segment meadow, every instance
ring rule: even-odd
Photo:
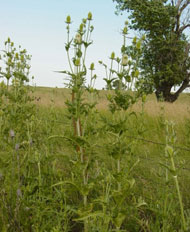
[[[33,98],[32,105],[32,116],[29,121],[24,121],[19,129],[21,136],[8,131],[9,135],[5,139],[5,122],[1,122],[0,182],[1,184],[0,231],[145,231],[184,231],[181,224],[180,207],[174,179],[166,149],[169,135],[166,130],[166,121],[173,121],[175,142],[172,146],[175,151],[174,159],[183,203],[185,219],[188,223],[190,215],[190,200],[189,196],[190,180],[190,145],[189,94],[183,94],[175,104],[156,102],[154,95],[148,96],[144,104],[140,101],[136,103],[126,112],[127,118],[122,124],[123,135],[118,135],[121,131],[117,130],[122,119],[112,121],[112,115],[108,110],[107,90],[99,90],[95,99],[98,103],[93,113],[85,123],[86,133],[83,140],[73,136],[72,122],[66,106],[65,101],[71,97],[70,89],[35,87],[31,94]],[[88,156],[88,161],[86,165],[80,163],[80,151],[75,150],[79,144]],[[84,170],[88,171],[88,183],[83,183]],[[118,172],[118,154],[120,158],[120,166]],[[12,119],[6,118],[9,127]],[[87,201],[84,206],[85,195]],[[21,118],[23,113],[19,112]],[[105,121],[110,122],[109,126]]]

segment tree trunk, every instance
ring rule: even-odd
[[[155,92],[157,99],[157,101],[163,101],[171,103],[175,102],[179,96],[179,94],[173,93],[175,94],[171,93],[171,90],[173,86],[171,85],[164,84],[164,85],[158,87]]]
[[[156,92],[155,90],[156,97],[158,101],[164,101],[172,103],[176,100],[177,100],[178,97],[179,96],[171,93],[172,85],[163,84],[162,86],[157,87]]]
[[[190,80],[189,75],[183,82],[181,86],[175,93],[171,93],[171,88],[172,90],[173,85],[169,85],[166,83],[162,84],[162,86],[157,87],[155,92],[157,100],[160,101],[164,101],[172,103],[176,101],[181,93],[188,87],[189,87],[189,82]]]
[[[172,103],[176,101],[178,99],[179,95],[170,93],[170,92],[165,91],[161,92],[158,90],[157,89],[155,93],[156,95],[157,101],[163,101],[167,102]]]

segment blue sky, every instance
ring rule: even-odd
[[[105,74],[103,68],[98,64],[98,60],[102,60],[107,63],[109,62],[108,58],[112,51],[116,51],[116,55],[120,55],[120,49],[122,42],[121,30],[127,17],[126,12],[121,16],[115,16],[115,3],[110,0],[27,0],[0,0],[0,49],[4,49],[4,41],[9,37],[14,41],[17,46],[19,45],[27,49],[28,53],[32,55],[31,70],[31,74],[35,77],[34,82],[39,86],[64,87],[64,76],[52,71],[68,69],[66,53],[64,48],[66,40],[65,20],[67,15],[70,15],[72,19],[72,31],[74,36],[82,18],[87,17],[88,12],[91,11],[93,15],[93,20],[94,30],[92,36],[93,44],[89,48],[87,56],[87,65],[94,61],[95,65],[95,72],[98,76],[96,87],[101,89],[105,84],[103,80]]]

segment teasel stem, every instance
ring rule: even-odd
[[[90,29],[90,21],[88,21],[88,26],[87,30],[86,41],[85,42],[87,43],[90,37],[89,33]],[[84,51],[83,64],[83,69],[85,65],[86,54],[87,48],[85,45]]]
[[[70,57],[69,50],[67,50],[67,56],[70,68],[72,73],[73,73],[73,69],[71,63]],[[67,37],[67,41],[69,44],[69,36],[70,28],[68,24]]]
[[[111,75],[113,66],[113,59],[111,59],[111,63],[109,76],[109,81],[111,79]]]
[[[184,231],[187,231],[186,223],[184,213],[184,209],[182,201],[182,198],[179,186],[179,183],[178,178],[176,173],[174,176],[173,174],[173,176],[175,183],[178,196],[180,207],[182,222],[182,224]],[[173,156],[171,156],[171,162],[173,171],[176,172],[176,169],[174,161]]]
[[[117,162],[117,170],[118,174],[119,174],[121,170],[120,163],[120,159],[118,159]],[[118,191],[121,191],[121,184],[122,183],[118,182]]]
[[[187,227],[185,218],[184,213],[184,209],[183,205],[182,198],[180,190],[179,183],[177,175],[177,171],[175,166],[174,157],[175,152],[173,147],[171,146],[167,145],[166,149],[166,151],[169,157],[171,162],[172,176],[173,176],[176,187],[177,193],[178,198],[180,206],[181,216],[183,231],[187,231]],[[166,126],[166,130],[167,134],[166,141],[168,145],[169,142],[170,143],[174,143],[174,142],[176,138],[175,132],[172,122],[170,125],[167,121]],[[171,127],[171,132],[169,129],[169,124]]]

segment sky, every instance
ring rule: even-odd
[[[65,49],[66,37],[66,26],[65,22],[67,15],[71,16],[72,22],[71,26],[72,30],[72,35],[75,36],[77,29],[81,22],[82,18],[87,17],[89,11],[92,12],[93,18],[92,24],[94,28],[92,35],[93,44],[89,48],[87,54],[87,68],[93,61],[95,64],[95,72],[98,77],[96,83],[96,88],[101,89],[106,85],[103,79],[106,76],[103,68],[97,61],[102,60],[109,65],[109,56],[113,50],[119,57],[122,43],[121,29],[122,29],[127,18],[127,13],[125,12],[121,15],[117,16],[115,13],[116,5],[112,0],[5,0],[0,0],[0,50],[4,49],[4,42],[9,36],[16,46],[20,45],[28,51],[28,53],[32,55],[31,68],[31,76],[35,76],[33,83],[39,86],[60,87],[64,87],[65,80],[66,76],[55,72],[61,70],[68,70],[68,63]],[[87,75],[87,82],[89,81],[89,77]]]

